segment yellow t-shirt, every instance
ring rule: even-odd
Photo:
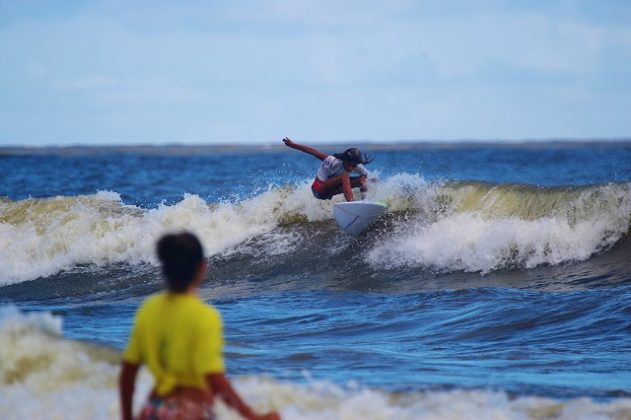
[[[186,294],[177,294],[164,292],[152,296],[145,300],[137,312],[134,325],[127,348],[123,354],[123,360],[136,364],[146,364],[156,380],[156,391],[158,395],[165,396],[177,386],[209,389],[204,378],[206,374],[224,372],[224,364],[222,356],[223,341],[221,316],[216,309],[200,300],[196,295]]]

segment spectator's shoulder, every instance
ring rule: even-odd
[[[141,314],[148,313],[154,310],[160,303],[164,298],[164,293],[157,293],[150,296],[143,301],[138,309],[137,313],[140,317]]]
[[[200,310],[202,317],[206,322],[215,323],[221,324],[222,320],[220,312],[213,306],[209,304],[201,301]]]
[[[161,292],[148,296],[150,297],[146,298],[141,307],[152,307],[156,305],[159,305],[165,298],[167,293]]]

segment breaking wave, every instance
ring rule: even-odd
[[[372,185],[368,198],[388,203],[388,212],[367,235],[354,241],[342,237],[335,228],[330,209],[331,202],[315,200],[311,195],[307,184],[272,187],[256,196],[242,200],[208,203],[197,195],[186,194],[180,202],[170,205],[163,203],[152,210],[125,204],[116,192],[102,192],[92,195],[68,197],[34,198],[18,201],[0,199],[0,284],[10,284],[54,274],[84,264],[104,265],[114,263],[155,264],[153,249],[156,238],[168,231],[188,229],[200,237],[208,254],[226,256],[237,253],[259,256],[289,255],[301,248],[328,249],[334,256],[349,246],[358,247],[363,260],[373,267],[390,269],[404,266],[435,267],[447,271],[479,271],[483,273],[510,268],[529,268],[544,264],[552,265],[588,259],[595,254],[608,250],[629,232],[631,212],[631,183],[622,183],[593,186],[543,188],[525,185],[493,184],[475,182],[429,183],[418,175],[400,174]]]

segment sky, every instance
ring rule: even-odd
[[[286,135],[303,142],[457,140],[604,139],[631,138],[631,0],[544,1],[456,0],[449,1],[373,0],[160,1],[65,1],[0,0],[0,145],[276,143]]]

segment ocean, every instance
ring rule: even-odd
[[[0,148],[0,416],[4,419],[111,419],[119,416],[116,384],[120,359],[138,304],[163,286],[154,251],[156,239],[166,232],[188,230],[201,237],[211,268],[199,295],[220,310],[225,323],[227,372],[244,398],[258,410],[278,410],[286,419],[520,419],[631,418],[631,142],[595,142],[358,144],[374,156],[367,199],[388,203],[388,212],[359,237],[344,236],[332,220],[331,202],[314,199],[309,187],[320,162],[314,158],[283,146],[213,146]],[[134,404],[139,408],[152,385],[150,374],[142,370]],[[316,146],[329,154],[345,150],[345,145]],[[218,403],[219,418],[237,418]]]

